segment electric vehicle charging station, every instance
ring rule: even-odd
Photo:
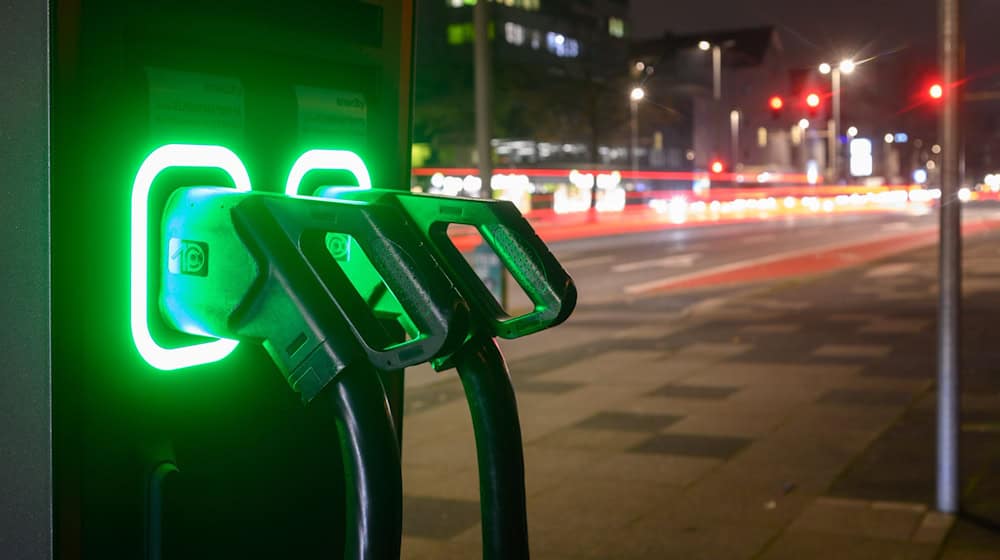
[[[0,314],[9,320],[0,331],[0,349],[6,357],[0,403],[9,420],[1,430],[5,460],[0,471],[0,558],[336,558],[345,547],[345,475],[333,408],[303,405],[261,345],[229,342],[178,332],[160,317],[157,297],[149,297],[149,337],[167,350],[194,346],[198,363],[164,371],[147,363],[134,343],[131,314],[133,215],[130,198],[137,173],[146,157],[164,144],[222,145],[237,154],[254,190],[280,193],[296,158],[313,149],[350,150],[366,162],[372,184],[404,186],[408,179],[413,14],[411,1],[280,2],[243,1],[197,2],[20,0],[0,6],[2,84],[0,158],[3,162],[0,249],[6,297],[0,299]],[[179,188],[202,185],[244,188],[243,178],[216,167],[172,166],[151,183],[147,216],[161,215],[170,195]],[[313,172],[305,180],[317,179],[355,181],[349,172]],[[159,276],[147,269],[145,277],[153,285]]]
[[[24,28],[0,40],[19,60],[3,60],[19,87],[0,108],[6,134],[0,139],[10,171],[0,178],[0,188],[10,201],[0,212],[0,246],[11,296],[0,301],[0,313],[19,321],[0,332],[0,348],[11,357],[0,396],[10,418],[2,438],[18,454],[0,468],[0,487],[13,505],[0,507],[0,526],[17,536],[0,538],[0,556],[22,558],[265,558],[392,557],[398,550],[398,513],[364,507],[398,502],[401,404],[387,412],[385,392],[401,368],[433,356],[439,368],[457,365],[477,420],[487,557],[527,557],[520,433],[509,375],[492,337],[526,334],[565,320],[576,299],[572,284],[532,233],[494,204],[483,231],[528,283],[544,280],[531,320],[505,319],[479,292],[471,270],[450,267],[441,253],[379,238],[379,231],[409,227],[418,245],[428,239],[407,204],[391,201],[336,202],[278,197],[284,184],[308,191],[322,184],[407,185],[408,174],[413,3],[405,1],[311,3],[98,1],[81,4],[60,0],[0,6],[0,15]],[[310,156],[352,152],[363,165],[317,165]],[[473,306],[473,325],[465,325],[451,282]],[[395,316],[402,339],[379,323]],[[302,398],[329,402],[335,406],[302,406]],[[359,251],[365,258],[337,259],[342,252]],[[471,200],[448,208],[479,208]],[[211,293],[195,287],[212,280]]]

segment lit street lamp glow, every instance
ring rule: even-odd
[[[884,137],[884,142],[888,144],[890,144],[894,142],[894,135],[891,133],[887,133]]]
[[[711,43],[707,41],[703,40],[698,43],[698,48],[703,51],[708,51],[711,47]]]
[[[858,128],[854,126],[850,126],[846,131],[848,136],[853,138],[854,137],[858,134]]]
[[[630,99],[633,101],[639,101],[643,99],[645,95],[644,89],[640,87],[636,87],[631,90],[630,95]]]
[[[825,75],[830,73],[832,69],[830,64],[829,64],[825,62],[819,65],[818,69],[820,73]]]
[[[808,119],[804,118],[803,118],[799,120],[798,125],[800,128],[804,130],[809,128],[810,124]]]
[[[848,59],[844,59],[839,64],[839,69],[842,73],[849,74],[853,72],[856,67],[856,63],[852,60]]]

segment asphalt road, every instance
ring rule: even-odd
[[[936,228],[937,212],[911,210],[864,214],[829,214],[813,217],[785,217],[737,224],[703,225],[644,233],[575,240],[552,243],[550,247],[576,281],[580,295],[579,305],[604,304],[629,297],[629,292],[663,279],[694,274],[744,262],[748,263],[780,255],[805,253],[833,245],[858,243]],[[1000,216],[996,208],[965,208],[966,218]],[[527,306],[526,296],[510,290],[508,308],[517,309]]]

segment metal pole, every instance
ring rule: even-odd
[[[841,126],[841,76],[840,69],[836,67],[831,70],[832,86],[832,125],[830,128],[828,138],[828,150],[830,160],[828,164],[832,182],[839,182],[840,177],[839,170],[839,133]]]
[[[721,59],[722,53],[720,45],[713,45],[712,48],[713,76],[713,98],[718,102],[721,98]]]
[[[731,169],[735,170],[739,163],[739,132],[740,128],[741,114],[739,110],[734,109],[730,113],[731,150]]]
[[[634,175],[638,168],[638,158],[637,154],[638,136],[638,113],[637,109],[638,105],[638,101],[634,99],[630,99],[630,107],[631,145],[630,153],[631,157],[631,166],[633,173],[633,182],[635,182]]]
[[[960,205],[957,195],[960,184],[960,164],[961,134],[959,116],[960,84],[960,0],[939,0],[939,54],[943,81],[945,85],[942,111],[940,116],[941,158],[941,182],[939,272],[938,366],[936,503],[938,511],[955,514],[959,508],[959,412],[960,408],[959,369],[961,285],[961,224]]]
[[[492,198],[491,180],[492,176],[492,152],[491,148],[492,126],[491,83],[491,63],[489,29],[490,17],[490,3],[486,0],[477,1],[474,11],[474,28],[475,32],[474,51],[474,78],[476,122],[476,150],[478,161],[479,173],[482,183],[480,194],[482,198]]]
[[[713,44],[712,49],[713,81],[713,96],[714,102],[712,105],[711,115],[712,125],[711,131],[712,135],[712,149],[717,155],[721,150],[720,132],[721,127],[719,122],[722,118],[720,103],[722,90],[721,83],[721,61],[722,53],[721,46]]]

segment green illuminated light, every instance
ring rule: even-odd
[[[174,370],[209,363],[223,359],[236,348],[238,341],[225,339],[178,348],[166,348],[158,344],[153,338],[148,325],[148,239],[149,217],[148,200],[152,183],[159,173],[170,167],[200,167],[221,169],[231,177],[237,191],[251,191],[249,176],[242,162],[232,151],[220,146],[172,144],[155,149],[143,162],[134,180],[131,203],[132,220],[131,257],[131,329],[135,345],[141,356],[152,366],[161,370]]]
[[[304,153],[297,159],[292,168],[287,179],[285,193],[292,196],[303,194],[299,192],[303,177],[309,172],[315,170],[339,170],[351,172],[355,177],[358,183],[358,189],[372,189],[370,176],[364,163],[360,157],[353,152],[344,150],[330,150],[314,149]]]

